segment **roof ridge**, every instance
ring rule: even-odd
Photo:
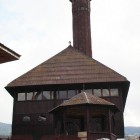
[[[88,98],[86,92],[83,92],[85,96],[87,103],[90,103]]]

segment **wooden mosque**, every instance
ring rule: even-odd
[[[125,77],[110,68],[99,62],[92,57],[91,33],[90,24],[90,0],[70,0],[72,4],[73,26],[73,47],[71,44],[65,49],[51,58],[14,80],[5,87],[6,89],[14,99],[13,111],[12,134],[12,139],[14,140],[18,139],[35,140],[95,140],[103,138],[107,138],[113,140],[124,137],[124,123],[123,114],[130,83]]]

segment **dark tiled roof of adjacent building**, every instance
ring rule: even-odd
[[[0,42],[0,64],[3,63],[11,61],[18,60],[20,57],[20,55],[8,48],[2,44]]]
[[[80,83],[109,82],[118,82],[127,81],[127,79],[123,76],[108,67],[104,65],[92,58],[88,57],[71,46],[70,46],[65,49],[53,57],[34,68],[18,78],[13,81],[6,86],[9,87],[28,86],[44,85],[57,84],[69,84]]]

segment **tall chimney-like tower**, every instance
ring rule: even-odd
[[[73,44],[74,48],[78,49],[79,50],[85,54],[86,55],[90,57],[92,57],[92,53],[91,38],[90,20],[90,1],[92,0],[69,0],[72,2],[72,6],[73,22]]]

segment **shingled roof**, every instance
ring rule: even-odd
[[[0,44],[0,64],[3,63],[11,61],[18,60],[20,57],[21,56],[12,50],[6,47],[6,46],[1,43]]]
[[[71,84],[80,83],[109,82],[118,82],[127,81],[127,79],[123,76],[106,66],[97,61],[96,60],[89,57],[80,52],[71,46],[70,46],[65,49],[53,57],[34,68],[18,78],[13,81],[6,86],[9,87],[28,86],[44,85],[57,84]]]
[[[96,96],[90,94],[86,92],[82,92],[74,96],[70,99],[64,102],[58,106],[49,111],[49,112],[53,112],[61,108],[62,107],[70,106],[83,105],[89,104],[90,105],[96,105],[107,106],[111,106],[115,108],[115,110],[119,111],[118,110],[115,105],[116,104],[114,104],[103,99]]]
[[[86,92],[82,92],[74,96],[70,99],[61,104],[60,106],[64,106],[75,105],[86,104],[101,105],[114,105],[114,104],[103,99],[98,97]]]

